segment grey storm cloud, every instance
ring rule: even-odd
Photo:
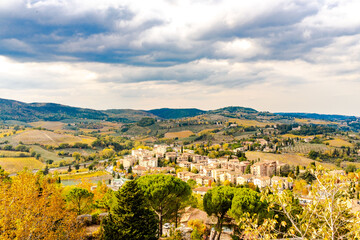
[[[357,91],[360,87],[360,56],[360,20],[358,16],[360,2],[355,0],[310,0],[233,1],[221,0],[181,1],[105,0],[101,1],[93,0],[84,1],[70,0],[1,0],[0,5],[0,93],[3,97],[10,96],[40,101],[54,96],[64,103],[71,103],[77,96],[80,104],[91,103],[98,104],[99,108],[108,102],[108,106],[131,99],[132,106],[160,106],[158,102],[178,106],[180,101],[191,108],[192,101],[206,107],[207,102],[213,106],[235,104],[261,107],[264,103],[282,107],[284,111],[297,104],[298,99],[302,99],[302,111],[313,108],[317,95],[329,102],[335,97],[354,98],[353,102],[360,101]],[[338,112],[344,112],[340,101],[329,105],[317,103],[329,112],[336,107]],[[95,96],[99,101],[91,100]]]
[[[178,24],[179,18],[164,13],[167,9],[175,11],[181,3],[171,2],[161,4],[165,11],[145,11],[137,5],[128,1],[104,1],[103,6],[99,7],[92,1],[82,5],[75,1],[26,1],[14,0],[12,4],[0,7],[1,45],[0,54],[18,58],[37,59],[52,61],[57,56],[66,56],[88,61],[132,64],[133,65],[151,65],[166,66],[184,63],[204,58],[214,59],[221,58],[230,58],[227,54],[221,55],[217,48],[217,41],[231,41],[237,38],[248,38],[261,42],[264,48],[268,48],[271,54],[260,54],[244,58],[252,60],[265,59],[291,59],[298,58],[305,52],[309,52],[312,48],[326,45],[331,41],[331,37],[344,33],[340,31],[326,32],[330,30],[322,30],[309,28],[312,33],[311,39],[303,37],[304,27],[300,24],[304,19],[318,14],[322,6],[320,1],[275,1],[271,3],[260,2],[243,8],[240,4],[234,4],[234,9],[228,8],[213,17],[209,17],[208,24],[198,22],[184,14],[184,23]],[[227,1],[204,1],[200,3],[211,5],[203,11],[216,14],[216,8]],[[17,48],[15,41],[24,45]],[[186,13],[185,9],[180,13]]]

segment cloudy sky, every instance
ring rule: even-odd
[[[0,97],[29,102],[55,102],[75,106],[100,109],[121,108],[149,109],[163,107],[195,107],[203,109],[212,109],[232,105],[244,106],[274,112],[310,112],[360,115],[360,1],[336,0],[253,0],[249,1],[229,0],[79,0],[0,0]]]

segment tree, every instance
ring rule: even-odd
[[[191,170],[191,172],[196,174],[199,173],[198,169],[194,168]]]
[[[195,180],[191,179],[190,178],[187,182],[189,186],[193,189],[196,185],[197,184]]]
[[[124,165],[121,163],[119,167],[121,170],[124,170]]]
[[[300,168],[298,164],[296,167],[296,170],[295,175],[298,176],[299,176],[300,172]]]
[[[95,200],[95,207],[100,209],[104,209],[107,212],[109,212],[113,204],[114,198],[114,191],[110,189],[104,194],[104,196],[103,197],[97,200]]]
[[[105,219],[103,224],[104,234],[104,239],[115,240],[119,239],[148,240],[153,240],[157,239],[157,219],[155,214],[147,206],[147,202],[143,192],[138,186],[137,181],[128,181],[121,189],[115,193],[115,201],[110,213],[109,217]]]
[[[245,174],[250,174],[251,172],[251,166],[249,165],[247,165],[245,172]]]
[[[71,166],[72,165],[69,165],[68,170],[68,172],[71,172],[72,171]]]
[[[310,159],[316,160],[319,156],[320,158],[320,153],[313,150],[311,150],[308,155]]]
[[[84,235],[84,230],[76,221],[76,217],[75,213],[71,212],[66,209],[62,195],[62,189],[56,183],[56,179],[51,177],[40,174],[35,175],[28,171],[23,171],[14,176],[11,181],[0,181],[0,239],[69,239],[74,240],[79,239],[83,239]]]
[[[100,155],[102,159],[107,159],[111,158],[115,156],[115,151],[112,149],[108,149],[110,148],[106,149],[105,149],[100,152]]]
[[[44,176],[45,175],[48,175],[49,173],[49,169],[48,165],[46,165],[43,171]]]
[[[74,166],[76,170],[79,170],[80,166],[77,162]]]
[[[314,173],[315,181],[313,182],[310,194],[311,200],[303,206],[302,212],[293,211],[291,202],[295,201],[290,191],[285,191],[275,194],[270,201],[279,207],[279,210],[283,212],[289,220],[291,225],[290,229],[285,233],[289,237],[299,237],[303,239],[359,239],[360,235],[360,231],[359,227],[360,221],[360,216],[352,211],[351,206],[351,197],[349,191],[349,187],[351,180],[346,176],[327,172],[319,167]]]
[[[138,126],[144,127],[149,126],[155,124],[155,119],[147,117],[143,118],[139,121],[137,123]]]
[[[302,195],[306,195],[308,194],[303,194],[307,192],[307,185],[308,185],[306,181],[303,179],[299,179],[301,180],[295,180],[293,184],[293,191],[295,194]]]
[[[236,189],[229,214],[232,216],[239,222],[240,220],[244,215],[244,213],[249,213],[252,215],[256,214],[258,218],[263,217],[264,217],[265,213],[261,213],[266,209],[266,204],[260,200],[261,197],[259,193],[249,188],[238,188],[240,189]]]
[[[203,204],[205,212],[210,216],[214,214],[217,219],[217,223],[215,229],[217,233],[214,234],[213,239],[220,239],[222,231],[223,223],[225,219],[225,216],[228,211],[231,207],[232,203],[232,200],[234,196],[234,188],[226,186],[220,186],[209,190],[205,195],[203,200]]]
[[[170,175],[164,175],[160,174],[158,175],[148,175],[140,177],[137,181],[140,187],[144,192],[146,198],[152,210],[158,215],[159,223],[159,236],[163,235],[162,234],[162,227],[163,217],[167,214],[169,214],[177,209],[173,207],[174,203],[183,201],[187,199],[191,194],[191,189],[189,185],[181,180]]]
[[[77,161],[79,161],[81,156],[82,155],[78,152],[74,152],[72,155],[73,158]]]
[[[0,181],[4,181],[4,180],[8,181],[10,179],[9,177],[9,173],[7,172],[0,166]]]
[[[346,172],[347,173],[352,172],[356,172],[357,169],[355,165],[353,164],[348,164],[345,170]]]
[[[223,183],[224,186],[229,186],[230,185],[230,181],[229,180],[225,180]]]
[[[288,164],[284,165],[284,166],[280,168],[280,176],[283,177],[287,177],[291,171],[290,166]]]
[[[191,234],[191,239],[194,240],[202,240],[203,238],[203,236],[206,230],[206,226],[203,223],[203,222],[197,219],[193,219],[195,220],[191,220],[188,222],[188,226],[193,229],[193,232]]]
[[[308,170],[306,171],[299,176],[300,178],[306,180],[307,183],[310,184],[312,183],[312,181],[316,180],[315,176]]]
[[[66,195],[66,200],[68,204],[68,208],[73,211],[77,213],[79,215],[86,213],[91,209],[93,201],[94,194],[87,190],[87,189],[75,187]]]

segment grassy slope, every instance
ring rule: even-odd
[[[70,157],[61,157],[59,156],[54,152],[49,151],[37,145],[31,145],[31,148],[36,152],[41,154],[41,157],[43,157],[45,161],[50,159],[56,161],[68,160],[72,160],[74,158]]]
[[[20,157],[20,154],[24,154],[23,155],[28,157],[30,154],[27,152],[12,151],[0,150],[0,157]]]
[[[349,142],[342,139],[336,138],[336,139],[325,141],[325,143],[329,143],[330,146],[339,147],[345,146],[346,147],[353,147],[353,144]]]
[[[62,180],[71,180],[76,179],[91,178],[103,176],[110,175],[108,172],[102,171],[95,171],[97,172],[93,172],[77,173],[61,175],[60,176]]]
[[[52,145],[56,146],[62,143],[66,143],[73,144],[77,142],[88,143],[86,144],[91,144],[94,139],[95,138],[87,137],[83,137],[75,136],[67,134],[63,134],[55,133],[50,131],[36,130],[26,130],[26,131],[18,133],[10,137],[5,138],[10,141],[11,144],[16,144],[20,142],[24,143],[25,144],[33,144]]]
[[[188,130],[183,130],[185,131],[175,132],[169,132],[165,134],[165,138],[176,138],[176,137],[180,139],[182,138],[186,138],[194,134],[193,132]]]
[[[39,128],[37,127],[39,127],[48,129],[56,131],[57,130],[62,130],[65,125],[65,123],[54,121],[56,122],[42,121],[37,121],[39,122],[34,122],[30,123],[31,126]]]
[[[31,170],[34,169],[42,169],[45,165],[38,160],[35,160],[37,159],[31,157],[21,158],[12,158],[8,157],[10,158],[0,158],[0,166],[6,170],[8,172],[12,173],[20,171],[24,169],[25,168],[27,168]]]
[[[247,127],[252,126],[265,127],[267,125],[271,125],[275,124],[270,122],[269,123],[265,122],[260,122],[255,120],[251,120],[239,119],[232,118],[228,120],[230,121],[228,122],[232,122],[237,124],[243,126]]]

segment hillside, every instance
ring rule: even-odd
[[[112,119],[126,123],[127,122],[135,122],[140,120],[145,117],[157,118],[159,117],[155,115],[146,111],[141,110],[123,109],[110,109],[108,110],[102,111],[108,115],[108,120],[111,121]]]
[[[258,111],[254,109],[250,108],[241,107],[235,106],[228,106],[230,107],[219,108],[221,109],[212,110],[208,111],[208,113],[217,114],[228,114],[245,113],[258,113]]]
[[[100,111],[89,109],[72,107],[58,104],[50,103],[31,103],[29,104],[17,101],[4,99],[0,99],[0,120],[15,120],[27,122],[43,120],[46,121],[58,121],[66,119],[71,119],[75,118],[80,119],[97,119],[99,120],[106,119],[107,115]]]
[[[342,123],[338,126],[343,130],[360,130],[360,118],[352,116],[334,115],[329,115],[310,113],[280,113],[260,112],[252,108],[241,107],[237,106],[231,106],[213,110],[206,111],[195,108],[188,108],[178,109],[166,108],[147,110],[119,109],[98,110],[74,107],[52,103],[26,103],[14,100],[0,99],[0,121],[15,121],[26,122],[49,121],[58,121],[67,122],[77,120],[81,121],[94,120],[103,120],[111,122],[130,123],[137,122],[146,117],[165,120],[186,118],[199,116],[210,120],[239,119],[257,121],[267,124],[276,122],[281,123],[287,123],[298,122],[302,123],[302,119],[312,119],[324,121],[328,121],[332,124],[336,123]],[[306,120],[305,124],[312,123]],[[318,124],[327,124],[320,121]]]
[[[353,116],[349,116],[330,114],[326,114],[308,113],[288,113],[280,112],[278,113],[274,113],[277,115],[300,118],[313,119],[323,120],[330,121],[356,121],[357,117]]]
[[[162,108],[160,109],[155,109],[147,111],[148,112],[157,116],[161,118],[168,119],[175,119],[187,117],[192,117],[200,115],[206,113],[206,111],[194,108],[184,109],[174,109],[166,108]]]

